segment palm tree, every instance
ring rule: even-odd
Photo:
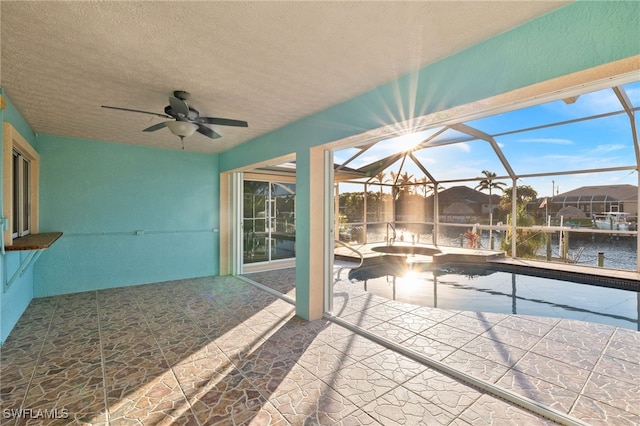
[[[391,174],[392,181],[394,182],[393,190],[394,194],[394,199],[399,200],[403,194],[410,194],[412,186],[413,180],[413,175],[410,175],[407,171],[401,174],[397,174],[392,171]]]
[[[507,185],[504,182],[494,181],[497,175],[493,172],[486,170],[481,171],[485,175],[485,179],[481,180],[475,189],[480,191],[489,190],[489,224],[491,228],[493,219],[492,190],[494,189],[498,189],[504,192],[503,186]],[[492,242],[492,232],[490,228],[489,233],[489,245],[491,249],[493,249]]]
[[[423,193],[423,195],[426,199],[428,193],[433,192],[435,188],[435,185],[425,176],[420,179],[416,180],[415,182],[421,185]]]

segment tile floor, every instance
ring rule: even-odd
[[[34,299],[1,349],[0,425],[47,424],[144,425],[299,425],[332,424],[356,425],[491,424],[536,425],[553,423],[327,320],[307,322],[296,317],[292,305],[236,277],[207,277],[171,282]],[[587,424],[640,425],[640,332],[574,321],[441,310],[397,303],[367,294],[342,281],[335,286],[335,314],[391,342],[404,343],[411,351],[561,411]],[[249,275],[254,280],[295,297],[293,269]],[[59,419],[44,419],[55,414]]]

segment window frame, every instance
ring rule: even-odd
[[[31,230],[31,197],[30,177],[31,161],[19,151],[14,148],[12,151],[13,162],[12,163],[12,201],[12,235],[13,239],[21,237],[30,234]]]
[[[4,122],[3,127],[3,192],[3,215],[8,222],[7,228],[3,230],[4,246],[11,246],[14,239],[38,232],[39,192],[39,155],[35,150],[10,123]],[[20,183],[17,187],[20,193],[16,199],[14,192],[14,152],[18,154],[20,179]],[[18,207],[18,217],[17,235],[13,232],[16,219],[14,215],[14,206]],[[24,226],[24,217],[25,209],[28,216],[28,226]],[[24,175],[24,163],[28,163],[28,175]],[[28,180],[27,187],[23,186],[24,180]],[[28,192],[28,196],[24,197],[25,188]],[[15,201],[21,202],[16,206]]]

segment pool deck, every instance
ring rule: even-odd
[[[367,292],[361,287],[344,278],[334,283],[333,313],[325,316],[356,335],[344,340],[338,338],[326,348],[329,353],[318,355],[318,360],[339,370],[335,390],[346,397],[359,399],[358,392],[371,393],[371,402],[364,406],[366,412],[382,424],[411,424],[412,413],[436,404],[450,418],[442,424],[551,424],[550,419],[559,424],[624,425],[640,425],[640,332],[601,324],[557,318],[438,309],[394,301]],[[294,273],[289,271],[274,271],[247,275],[249,279],[279,291],[288,291],[288,297],[295,297],[295,288],[282,286]],[[333,363],[341,350],[360,360],[345,368]],[[422,418],[427,424],[439,423],[432,414]]]

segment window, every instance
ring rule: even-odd
[[[8,229],[4,230],[3,236],[5,245],[10,246],[13,240],[38,231],[38,187],[39,155],[33,148],[16,130],[11,124],[4,122],[3,128],[3,217],[9,220]]]
[[[245,180],[243,192],[243,260],[245,264],[295,258],[295,183],[268,181]]]
[[[29,159],[16,150],[13,150],[13,185],[12,198],[13,202],[12,229],[12,237],[15,238],[21,237],[30,233],[31,218],[30,211],[30,163]]]

